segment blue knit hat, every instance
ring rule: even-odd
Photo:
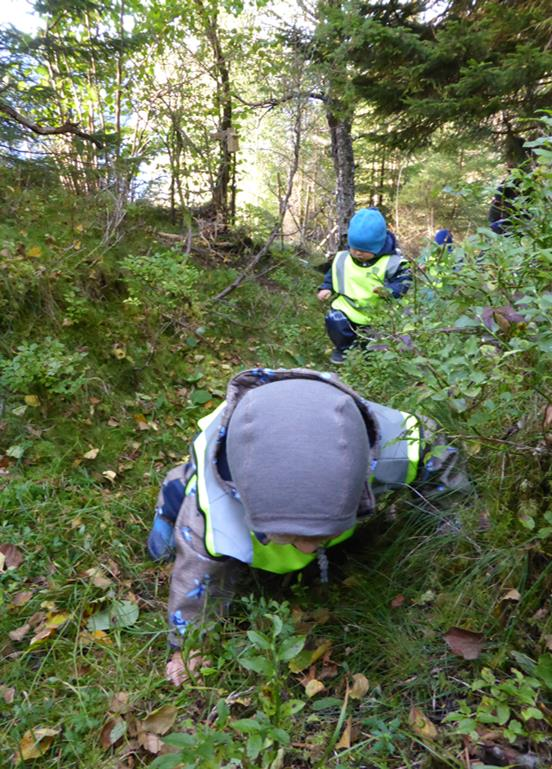
[[[352,218],[349,224],[348,233],[348,241],[351,248],[378,254],[385,244],[387,229],[385,218],[377,208],[362,208]]]
[[[453,236],[449,229],[444,228],[438,230],[435,234],[434,238],[434,242],[439,245],[449,244],[453,244]]]

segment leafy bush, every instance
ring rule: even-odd
[[[47,394],[68,397],[75,395],[87,381],[86,368],[83,363],[87,352],[70,352],[60,340],[47,337],[42,343],[24,343],[18,347],[16,355],[10,359],[0,359],[0,386],[10,392],[23,394],[38,390]]]
[[[162,312],[170,312],[181,309],[186,305],[190,306],[193,302],[195,297],[194,289],[198,285],[200,278],[200,272],[195,266],[189,263],[187,255],[176,249],[156,253],[151,255],[130,256],[123,260],[123,266],[130,295],[127,303],[135,307],[150,307],[154,305]]]
[[[538,454],[539,449],[527,448],[527,442],[535,443],[535,427],[542,419],[542,410],[552,399],[552,328],[550,324],[552,305],[552,222],[549,215],[552,180],[552,168],[543,161],[533,173],[518,173],[517,223],[511,235],[499,236],[487,228],[481,228],[461,245],[433,260],[426,270],[414,265],[414,285],[402,302],[390,302],[378,322],[377,342],[368,342],[367,350],[350,355],[346,371],[347,378],[357,389],[385,402],[393,401],[393,405],[438,418],[451,433],[468,442],[470,451],[475,454],[484,446],[503,450],[516,441],[507,437],[529,430],[530,436],[517,439],[524,452]]]

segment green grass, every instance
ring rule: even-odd
[[[394,522],[382,514],[335,558],[328,590],[320,591],[315,573],[294,576],[287,585],[261,577],[246,582],[243,589],[256,595],[253,603],[236,603],[229,619],[212,629],[200,642],[215,673],[177,690],[163,678],[167,659],[165,615],[169,570],[146,561],[145,542],[162,474],[185,457],[198,420],[222,399],[227,380],[238,370],[255,365],[328,367],[322,309],[313,294],[321,276],[302,265],[290,251],[273,255],[277,268],[259,283],[250,281],[223,302],[214,305],[208,300],[235,277],[236,270],[225,266],[203,270],[191,301],[178,313],[159,314],[155,297],[144,289],[142,308],[128,307],[122,257],[159,249],[154,237],[155,213],[130,215],[125,239],[107,251],[100,249],[96,213],[65,197],[64,214],[59,217],[60,198],[41,201],[34,190],[1,224],[0,243],[42,247],[31,276],[23,259],[12,262],[0,354],[8,360],[22,341],[57,337],[71,350],[86,348],[84,388],[68,400],[37,386],[3,396],[1,449],[22,446],[22,457],[9,459],[8,474],[0,477],[0,543],[15,543],[25,558],[19,567],[0,573],[2,612],[0,619],[1,682],[16,691],[12,705],[0,700],[3,720],[0,765],[8,765],[26,731],[40,726],[59,729],[48,751],[28,766],[91,769],[113,769],[129,750],[137,767],[150,764],[154,756],[137,745],[131,729],[116,748],[103,748],[100,739],[114,693],[127,692],[132,718],[141,719],[161,705],[172,704],[180,710],[176,725],[187,717],[204,724],[218,700],[234,692],[263,691],[264,681],[237,664],[249,626],[265,622],[256,607],[261,594],[290,602],[304,617],[325,606],[329,618],[308,630],[309,649],[329,638],[336,676],[325,680],[325,694],[343,702],[347,678],[361,672],[370,680],[369,694],[346,711],[360,731],[356,743],[338,755],[330,749],[341,706],[317,711],[315,697],[294,720],[285,767],[359,767],[461,767],[462,741],[443,725],[436,741],[423,740],[409,725],[408,712],[415,704],[437,723],[456,705],[483,664],[507,672],[517,651],[534,660],[541,654],[549,615],[533,619],[542,608],[551,573],[542,549],[488,486],[493,463],[500,469],[501,499],[510,501],[519,485],[519,466],[490,457],[488,467],[471,463],[480,496],[446,514],[463,525],[448,527],[406,501],[398,504]],[[138,604],[138,622],[95,639],[85,633],[89,616],[122,599]],[[470,663],[450,654],[441,637],[453,625],[483,632],[487,642],[481,659]],[[38,612],[69,615],[66,622],[44,642],[29,646],[32,630],[19,642],[7,636]],[[297,675],[286,678],[284,695],[306,699]],[[354,386],[359,375],[357,358],[345,366],[344,375]],[[245,694],[232,715],[252,716]],[[520,590],[520,602],[500,601],[511,587]],[[23,591],[33,593],[28,603],[14,607],[13,598]],[[100,568],[106,582],[96,586],[89,570]],[[207,403],[194,403],[194,390],[211,394]],[[41,404],[24,408],[26,395],[37,395]],[[477,528],[482,512],[490,519],[488,531]],[[393,609],[390,602],[402,593],[404,605]],[[95,459],[83,458],[93,448],[100,449]],[[390,399],[401,397],[387,381]],[[534,462],[527,474],[539,474]]]

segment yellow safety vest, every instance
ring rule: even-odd
[[[331,306],[335,309],[342,311],[352,322],[361,325],[366,325],[373,321],[376,308],[382,303],[382,298],[373,292],[375,288],[384,286],[386,275],[394,274],[403,258],[397,254],[383,256],[370,266],[361,266],[356,263],[348,251],[342,251],[337,254],[332,265],[332,281],[333,289],[338,295],[333,301]]]
[[[269,541],[265,544],[245,525],[243,505],[237,496],[232,496],[222,485],[214,468],[214,453],[221,424],[221,419],[226,403],[222,402],[215,411],[199,420],[200,433],[193,442],[193,456],[197,472],[196,491],[198,507],[205,519],[205,548],[212,557],[230,556],[257,568],[279,574],[300,570],[316,559],[316,553],[308,554],[300,552],[292,545],[282,545]],[[370,403],[377,417],[386,420],[386,424],[379,426],[382,433],[381,448],[370,477],[375,493],[412,483],[417,474],[420,452],[420,428],[416,417],[393,409]],[[325,547],[331,547],[351,537],[354,532],[354,527],[329,540]],[[187,486],[186,493],[190,491],[195,482],[193,477]]]

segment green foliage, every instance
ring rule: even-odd
[[[57,395],[67,398],[74,396],[87,381],[87,368],[84,364],[84,360],[87,356],[86,352],[71,352],[60,340],[47,337],[42,343],[28,342],[18,346],[15,356],[10,359],[0,359],[0,385],[13,394],[42,393],[51,396]]]
[[[183,724],[191,733],[174,733],[164,739],[167,744],[179,749],[176,756],[157,758],[152,765],[156,769],[170,769],[182,762],[184,769],[215,769],[234,760],[245,769],[269,769],[277,765],[283,754],[283,749],[290,744],[294,718],[304,707],[304,702],[286,695],[288,672],[287,663],[299,654],[305,643],[305,637],[295,635],[289,605],[252,597],[243,601],[253,626],[240,641],[228,644],[224,656],[228,661],[236,660],[242,668],[254,674],[251,684],[252,698],[250,717],[231,719],[230,709],[223,698],[216,705],[217,718],[213,726],[201,725],[192,731],[192,721]]]
[[[192,305],[197,295],[195,289],[200,279],[199,270],[189,262],[189,258],[176,249],[146,255],[127,256],[122,263],[130,296],[124,301],[131,307],[151,307],[153,297],[155,297],[155,312],[160,313],[182,310]]]
[[[468,735],[477,742],[479,736],[477,729],[499,728],[507,740],[512,744],[520,739],[527,739],[534,743],[543,742],[546,738],[545,714],[538,705],[542,702],[541,682],[536,678],[526,675],[517,669],[512,669],[510,678],[500,681],[490,668],[483,668],[480,678],[474,681],[471,686],[472,691],[477,693],[479,700],[474,708],[465,700],[461,701],[457,710],[448,714],[444,720],[456,724],[455,733]]]
[[[483,446],[499,446],[503,435],[518,422],[532,430],[535,410],[544,408],[552,393],[550,366],[552,350],[550,275],[552,246],[552,228],[548,214],[552,173],[549,166],[542,164],[531,174],[518,174],[519,193],[512,218],[517,221],[515,233],[509,237],[498,236],[483,227],[449,253],[436,250],[426,269],[415,269],[413,289],[400,303],[390,303],[381,322],[377,343],[385,347],[374,352],[356,353],[348,365],[348,377],[353,385],[370,392],[374,399],[385,399],[387,384],[393,378],[397,387],[393,403],[409,410],[434,416],[451,432],[472,443],[467,450],[474,454]]]

